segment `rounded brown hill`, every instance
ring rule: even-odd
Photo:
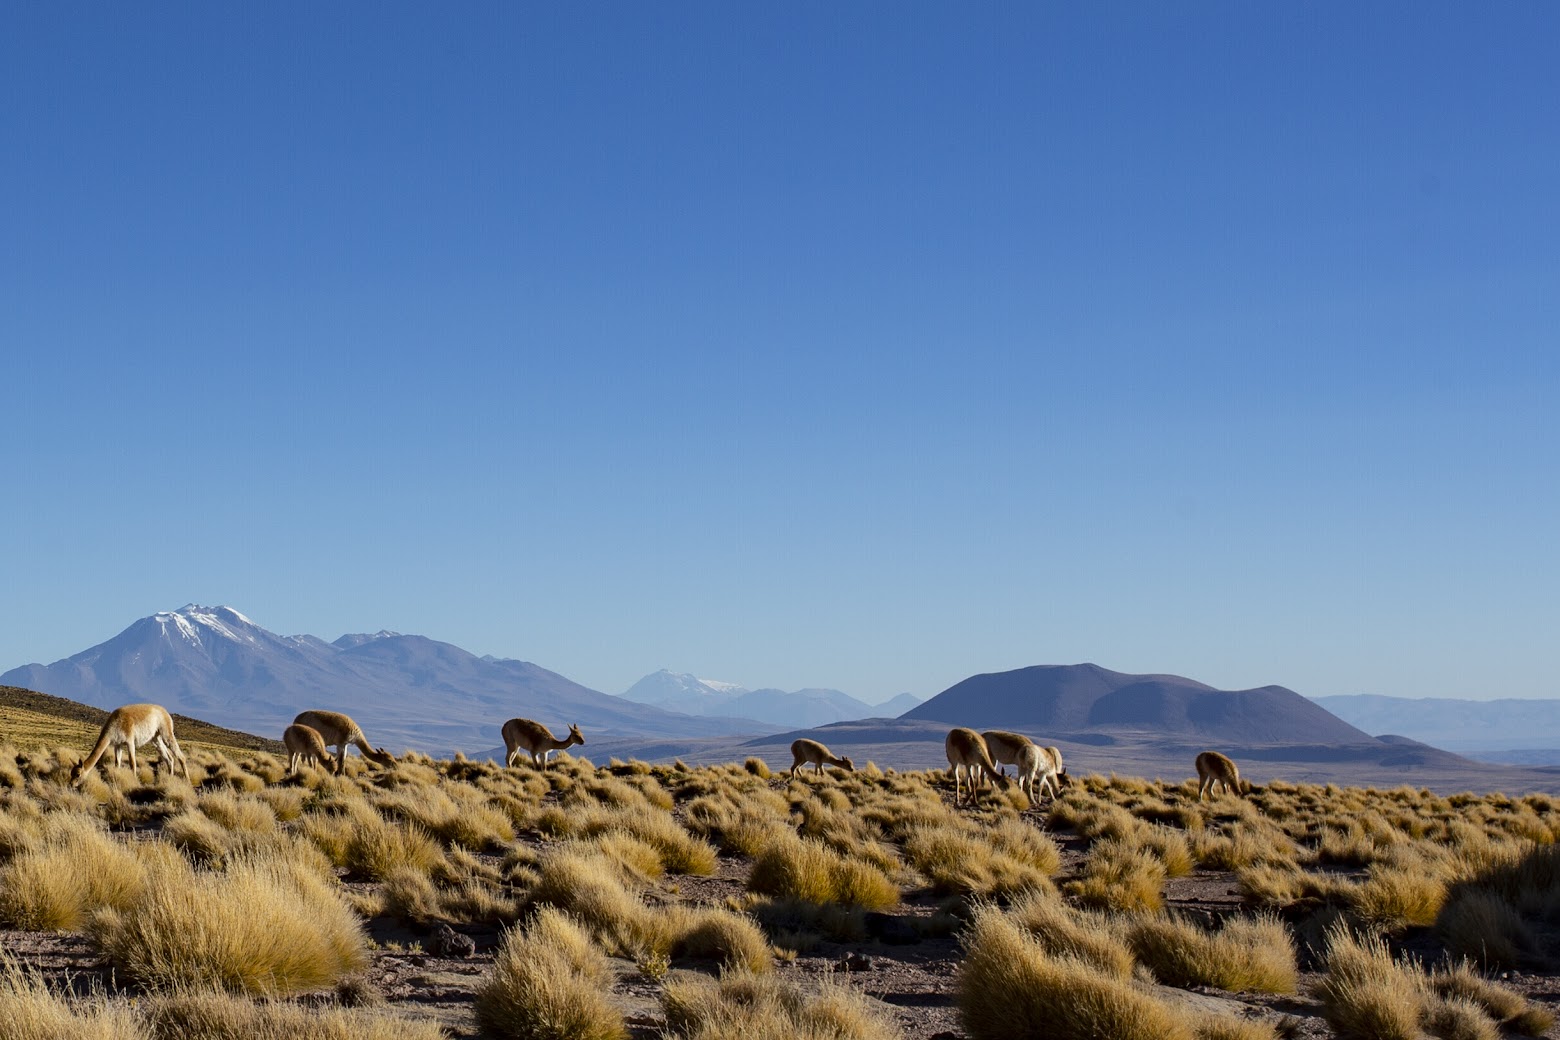
[[[932,721],[982,728],[1005,727],[1062,734],[1107,731],[1117,735],[1137,731],[1160,737],[1188,736],[1241,744],[1344,744],[1374,743],[1374,738],[1289,689],[1275,685],[1240,691],[1223,691],[1178,675],[1126,675],[1088,663],[1073,665],[1043,665],[970,677],[905,713],[902,719]]]

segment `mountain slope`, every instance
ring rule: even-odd
[[[1312,698],[1316,703],[1349,722],[1373,733],[1393,732],[1452,750],[1490,752],[1518,749],[1540,749],[1560,746],[1560,699],[1503,698],[1484,701],[1444,698],[1405,698],[1374,695],[1343,695]]]
[[[1376,743],[1374,738],[1290,690],[1277,686],[1241,691],[1223,691],[1181,676],[1120,674],[1092,664],[1041,666],[974,676],[956,684],[900,717],[906,720],[930,720],[980,728],[1001,726],[1047,733],[1140,733],[1157,737],[1184,736],[1243,744],[1341,744]]]
[[[18,687],[0,686],[0,722],[7,742],[22,748],[38,745],[49,747],[80,745],[84,751],[91,747],[108,715],[104,710],[70,700]],[[286,750],[280,741],[225,728],[179,714],[174,714],[175,734],[184,746],[209,746],[226,752],[259,751],[282,755]]]
[[[788,727],[812,726],[882,714],[881,710],[837,690],[827,689],[807,689],[788,691],[770,688],[750,690],[735,684],[699,678],[689,673],[676,673],[663,669],[643,677],[621,695],[624,699],[653,705],[668,710],[703,716],[719,716],[757,720],[765,724]]]
[[[0,682],[42,691],[104,708],[137,701],[157,701],[173,711],[260,733],[279,733],[300,710],[324,707],[352,714],[376,743],[439,752],[487,747],[497,743],[501,722],[513,716],[535,717],[555,727],[577,722],[590,733],[690,737],[733,733],[732,723],[680,715],[594,691],[529,662],[479,658],[458,647],[424,637],[387,633],[345,636],[331,644],[311,636],[277,636],[230,608],[191,606],[137,620],[116,637],[52,665],[31,664],[5,673]]]

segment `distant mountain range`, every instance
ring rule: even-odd
[[[903,692],[884,704],[873,706],[837,690],[816,688],[788,691],[770,688],[751,690],[734,683],[699,678],[689,673],[676,673],[664,668],[641,679],[621,695],[627,700],[693,715],[749,719],[784,727],[807,727],[871,717],[895,717],[921,703],[920,699]]]
[[[1560,700],[1507,698],[1484,701],[1437,698],[1405,698],[1374,695],[1343,695],[1312,698],[1315,702],[1350,723],[1375,733],[1392,732],[1485,761],[1530,764],[1560,764]]]
[[[1241,691],[1224,691],[1180,676],[1160,674],[1137,675],[1114,672],[1094,664],[1037,666],[969,677],[902,715],[904,720],[935,721],[978,728],[1003,727],[1052,734],[1108,734],[1117,739],[1134,734],[1155,739],[1178,737],[1221,741],[1236,745],[1277,744],[1372,744],[1376,739],[1291,690],[1276,685]]]
[[[31,664],[3,673],[0,682],[107,708],[138,701],[158,702],[174,712],[266,736],[277,736],[301,709],[328,708],[353,714],[375,742],[396,750],[407,747],[438,753],[484,748],[498,743],[501,723],[514,716],[537,718],[560,732],[578,722],[587,733],[684,738],[764,732],[767,727],[679,714],[594,691],[530,662],[478,657],[449,643],[391,632],[345,635],[331,643],[310,635],[278,636],[229,607],[192,606],[140,619],[112,639],[51,665]]]

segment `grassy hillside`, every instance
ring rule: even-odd
[[[11,686],[0,686],[0,739],[22,748],[35,747],[81,746],[84,750],[91,748],[109,712],[60,697]],[[285,752],[281,742],[217,726],[181,715],[174,715],[175,731],[181,745],[228,751],[258,751],[279,754]]]

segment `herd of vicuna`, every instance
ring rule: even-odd
[[[164,707],[154,704],[131,704],[111,711],[89,756],[71,769],[72,784],[78,786],[111,748],[116,767],[122,764],[124,751],[128,751],[131,770],[137,769],[136,748],[153,743],[160,753],[162,764],[187,777],[187,760],[173,732],[172,718]],[[289,772],[296,772],[302,763],[324,766],[339,775],[344,773],[347,747],[355,745],[366,759],[386,767],[393,765],[396,758],[384,748],[373,747],[358,724],[351,717],[337,711],[311,710],[300,713],[283,733],[283,743],[289,755]],[[507,751],[506,764],[512,766],[523,750],[535,765],[544,769],[548,753],[586,742],[577,725],[571,725],[568,738],[559,741],[543,723],[518,718],[507,721],[501,728]],[[328,747],[334,745],[337,753],[333,756]]]
[[[1006,779],[997,767],[1011,765],[1017,769],[1017,785],[1037,804],[1042,791],[1054,798],[1071,782],[1057,747],[1040,747],[1027,735],[1001,730],[978,731],[960,726],[949,731],[944,745],[955,783],[955,804],[963,803],[966,786],[972,801],[986,779],[1000,786]],[[157,747],[163,764],[188,777],[187,760],[174,734],[171,715],[159,704],[131,704],[111,711],[89,756],[71,770],[72,783],[78,787],[111,747],[116,767],[121,764],[123,751],[128,750],[131,770],[137,769],[136,748],[151,743]],[[282,734],[292,773],[303,764],[322,765],[338,774],[344,773],[347,747],[356,746],[365,758],[387,768],[396,761],[386,749],[372,746],[357,723],[343,713],[321,710],[302,711]],[[513,766],[523,750],[534,765],[545,770],[548,753],[586,742],[577,724],[570,726],[568,738],[559,740],[545,725],[530,719],[517,718],[506,721],[501,729],[506,748],[506,766]],[[1251,792],[1250,783],[1241,779],[1235,762],[1217,751],[1203,751],[1195,761],[1199,782],[1199,802],[1211,791]],[[854,772],[852,759],[833,755],[824,744],[804,737],[792,743],[793,763],[788,774],[793,777],[802,766],[812,764],[820,774],[826,764]]]

